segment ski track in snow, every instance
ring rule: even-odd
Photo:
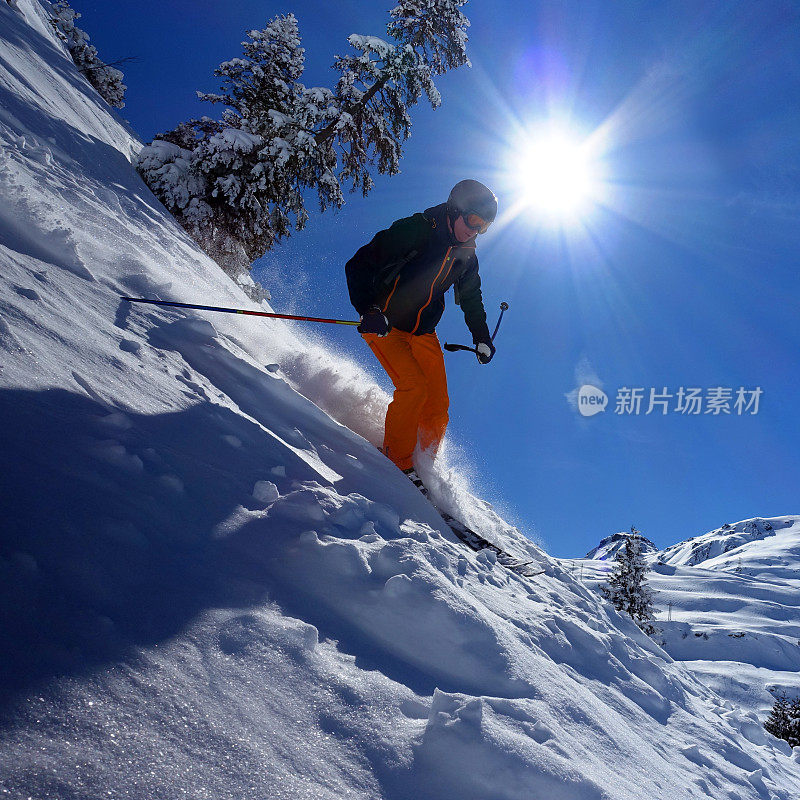
[[[0,2],[0,403],[4,426],[0,491],[5,511],[0,544],[0,791],[11,798],[326,798],[505,800],[623,800],[646,797],[790,800],[800,795],[797,757],[763,732],[754,714],[721,697],[511,526],[442,471],[427,472],[438,503],[517,556],[540,563],[544,574],[527,580],[464,548],[414,487],[375,449],[387,397],[360,368],[304,341],[299,329],[282,323],[128,305],[120,294],[233,306],[253,305],[187,238],[144,187],[130,163],[140,145],[74,69],[35,0],[19,0],[19,10]],[[755,601],[776,606],[779,591]]]

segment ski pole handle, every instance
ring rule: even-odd
[[[476,352],[476,348],[458,344],[454,344],[444,343],[443,348],[449,352],[455,352],[459,350],[463,350],[471,352]]]
[[[455,352],[461,350],[477,353],[476,347],[470,347],[465,345],[455,344],[444,342],[443,349],[449,352]],[[494,331],[491,336],[491,340],[494,341],[501,323],[505,311],[509,309],[509,304],[504,301],[500,305],[501,311],[496,325]]]
[[[507,302],[501,302],[500,307],[501,311],[498,320],[491,338],[492,342],[496,336],[500,326],[505,310],[508,310],[509,306]]]

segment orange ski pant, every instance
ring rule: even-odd
[[[386,414],[383,452],[402,470],[413,467],[413,456],[416,445],[435,457],[447,427],[449,403],[443,353],[436,333],[415,335],[393,328],[385,338],[372,334],[362,334],[365,340],[393,382],[395,390]]]

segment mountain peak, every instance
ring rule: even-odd
[[[633,539],[640,541],[642,553],[646,555],[657,552],[657,548],[654,543],[639,533],[627,532],[624,531],[615,533],[602,539],[597,547],[593,549],[586,554],[585,558],[594,560],[609,561],[613,560],[618,552],[624,548],[626,541]]]

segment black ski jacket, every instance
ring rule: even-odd
[[[357,312],[362,316],[373,304],[381,309],[393,327],[417,335],[434,332],[446,306],[444,296],[451,286],[455,286],[455,300],[461,307],[475,343],[490,340],[482,298],[474,240],[464,244],[458,243],[448,229],[446,204],[441,204],[393,223],[389,229],[381,231],[370,242],[359,249],[346,265],[347,282],[351,301]]]

